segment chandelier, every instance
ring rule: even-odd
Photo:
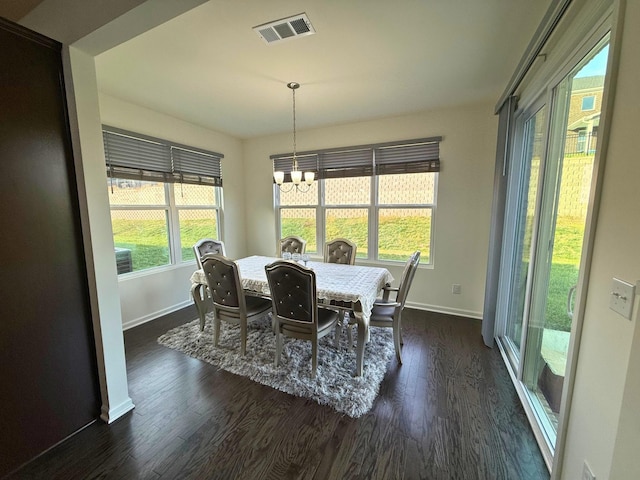
[[[289,187],[284,187],[284,179],[285,173],[282,171],[274,171],[273,175],[276,184],[281,191],[286,192],[292,191],[294,188],[298,191],[302,192],[306,192],[310,189],[315,177],[315,172],[303,172],[299,170],[296,149],[296,117],[295,92],[300,86],[300,84],[296,82],[291,82],[286,85],[292,90],[293,102],[293,155],[291,175],[291,183]],[[304,176],[304,184],[302,181]]]

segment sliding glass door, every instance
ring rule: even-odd
[[[518,134],[517,143],[520,147],[518,152],[521,162],[514,163],[510,173],[508,195],[511,200],[507,207],[507,224],[505,230],[505,242],[510,247],[504,249],[500,290],[508,293],[503,304],[499,305],[499,313],[507,319],[503,337],[512,367],[516,370],[520,362],[523,331],[523,323],[528,299],[529,271],[532,243],[534,235],[536,205],[538,198],[538,184],[543,157],[547,125],[547,106],[539,101],[530,109],[521,113],[516,121]]]
[[[519,388],[538,427],[553,452],[554,448],[573,319],[574,296],[578,282],[589,201],[608,54],[608,40],[606,37],[539,99],[518,113],[509,175],[497,315],[501,326],[499,341]]]

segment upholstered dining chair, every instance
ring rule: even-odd
[[[193,247],[194,252],[198,267],[198,268],[202,269],[202,262],[201,260],[204,255],[209,253],[218,254],[226,256],[225,247],[223,241],[205,238],[198,241]]]
[[[271,300],[252,296],[245,296],[239,274],[239,269],[235,262],[219,254],[205,254],[202,260],[202,265],[205,275],[209,293],[213,304],[214,322],[214,346],[218,345],[221,321],[240,325],[240,345],[241,355],[245,355],[246,351],[247,329],[248,322],[258,319],[271,310],[272,305]]]
[[[283,252],[287,252],[292,254],[297,253],[301,254],[305,253],[307,241],[300,237],[296,236],[289,236],[284,238],[280,239],[280,248],[277,256],[280,256]]]
[[[290,261],[279,260],[265,267],[273,308],[273,315],[274,329],[276,333],[276,343],[275,366],[279,365],[283,342],[282,335],[312,341],[312,377],[316,377],[318,357],[318,340],[327,335],[334,329],[339,318],[338,312],[333,310],[318,307],[317,301],[316,278],[315,272],[311,269]],[[336,346],[339,340],[336,335]]]
[[[212,253],[226,256],[225,247],[223,242],[209,238],[203,238],[196,243],[193,247],[195,257],[198,269],[202,269],[202,258],[205,254]],[[206,285],[203,291],[204,300],[210,299],[210,294]],[[200,331],[204,330],[205,323],[201,320]]]
[[[370,322],[371,326],[392,328],[396,355],[399,364],[402,364],[402,353],[401,349],[403,343],[401,326],[401,316],[405,306],[405,302],[420,259],[420,251],[415,251],[409,258],[404,269],[399,286],[395,288],[387,287],[383,288],[383,298],[375,302],[371,313]],[[389,299],[391,292],[395,292],[396,296],[395,301]]]
[[[325,247],[324,258],[324,263],[333,263],[353,265],[355,262],[357,248],[356,244],[345,238],[336,238],[326,243]]]

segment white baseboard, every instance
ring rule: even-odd
[[[410,308],[452,315],[482,320],[482,312],[472,311],[470,310],[456,309],[448,307],[434,305],[412,302],[406,302],[405,305]]]
[[[105,423],[109,424],[113,422],[125,414],[132,410],[135,406],[130,398],[128,398],[119,405],[113,408],[109,408],[109,406],[103,404],[101,409],[101,413],[100,417]]]
[[[427,311],[477,319],[482,320],[482,312],[460,309],[414,302],[406,302],[406,307]],[[186,307],[192,305],[192,300],[186,300],[186,301],[150,314],[123,323],[123,330],[126,330],[156,319],[162,316],[176,311]]]
[[[126,330],[156,319],[162,316],[176,311],[191,305],[193,304],[193,301],[190,299],[180,303],[138,318],[123,322],[123,330]]]

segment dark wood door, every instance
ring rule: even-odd
[[[60,44],[0,19],[0,385],[0,477],[47,449],[97,418],[100,406],[95,347],[91,322],[86,268],[81,233],[78,201],[63,80]]]

